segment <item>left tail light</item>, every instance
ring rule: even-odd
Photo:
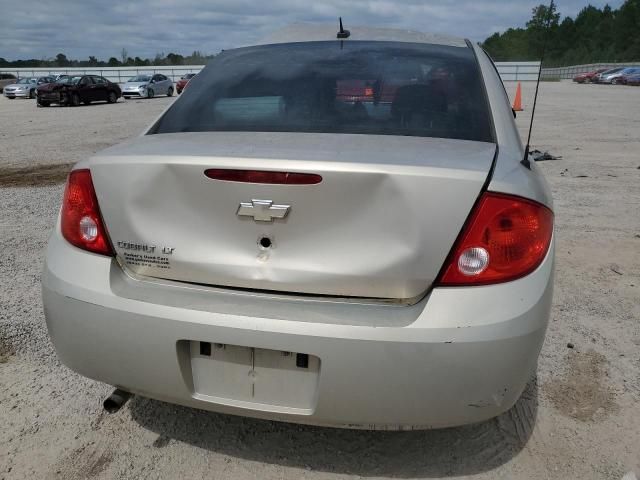
[[[91,176],[90,170],[86,169],[72,171],[69,176],[64,193],[61,215],[61,230],[65,239],[73,245],[84,250],[104,255],[112,256],[114,252],[106,232],[100,211]]]

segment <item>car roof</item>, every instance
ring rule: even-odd
[[[350,36],[344,41],[378,41],[422,43],[456,47],[468,47],[467,41],[462,38],[434,33],[427,33],[409,30],[360,26],[351,26],[345,22],[344,26],[345,30],[349,30]],[[323,41],[337,40],[337,35],[339,28],[336,21],[336,25],[322,25],[303,23],[297,23],[276,31],[261,40],[257,45],[266,44]]]

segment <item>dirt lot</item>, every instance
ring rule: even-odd
[[[106,146],[137,134],[173,100],[162,98],[88,107],[36,109],[33,101],[0,99],[0,277],[0,480],[32,478],[122,478],[311,479],[377,477],[405,478],[620,479],[628,472],[640,473],[640,202],[640,88],[544,83],[532,144],[564,158],[539,164],[553,188],[556,205],[557,263],[556,289],[551,323],[540,360],[538,375],[514,409],[498,418],[482,424],[448,430],[404,433],[347,431],[299,426],[223,416],[135,397],[118,415],[104,415],[100,403],[111,388],[75,375],[58,362],[46,332],[40,296],[39,278],[47,236],[54,222],[68,165]],[[523,134],[528,125],[533,85],[524,86],[525,110],[517,120]]]

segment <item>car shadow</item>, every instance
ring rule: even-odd
[[[426,478],[470,475],[492,470],[506,463],[521,451],[527,443],[534,429],[538,406],[538,391],[536,379],[532,379],[514,408],[499,416],[483,423],[448,429],[398,432],[350,430],[307,426],[252,419],[197,410],[135,396],[130,405],[132,417],[142,427],[158,434],[154,447],[161,448],[176,440],[213,452],[251,461],[339,474],[401,478]]]
[[[124,103],[124,100],[118,99],[115,103],[111,103],[104,101],[95,101],[88,104],[81,103],[77,106],[73,106],[66,104],[60,104],[56,103],[44,108],[73,108],[71,109],[86,107],[91,107],[103,105],[116,105],[119,103]],[[42,106],[36,105],[40,108],[43,108]]]

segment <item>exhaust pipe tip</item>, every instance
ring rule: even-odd
[[[115,389],[111,395],[104,400],[103,405],[106,412],[110,414],[118,412],[131,397],[131,393],[119,389]]]

